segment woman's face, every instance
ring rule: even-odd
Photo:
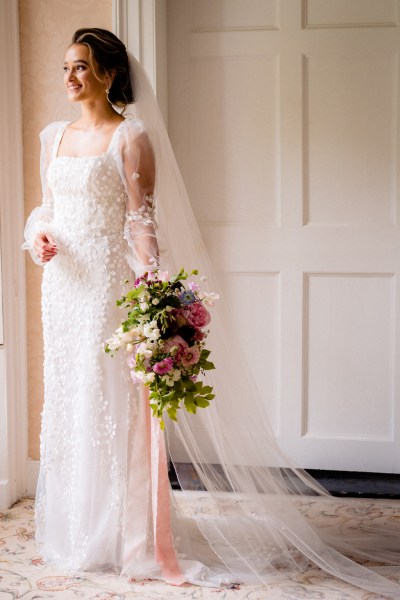
[[[64,80],[68,94],[68,99],[75,102],[89,100],[95,100],[99,98],[105,101],[106,79],[105,75],[101,76],[99,66],[93,58],[92,63],[96,73],[94,73],[91,65],[89,48],[83,44],[73,44],[68,49],[66,53],[64,65]]]

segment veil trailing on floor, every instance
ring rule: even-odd
[[[209,583],[233,580],[255,583],[268,583],[279,577],[285,577],[306,569],[311,562],[330,574],[355,585],[387,597],[400,598],[400,586],[389,578],[399,572],[395,566],[400,564],[400,523],[391,523],[392,530],[370,526],[361,530],[347,530],[333,521],[318,529],[309,523],[301,510],[303,500],[318,497],[329,504],[329,497],[326,491],[304,471],[296,467],[278,447],[268,421],[262,401],[232,331],[222,299],[212,310],[211,332],[208,340],[216,370],[206,375],[217,396],[210,406],[194,415],[181,411],[177,423],[169,422],[167,428],[167,443],[172,462],[187,462],[192,464],[206,493],[202,497],[203,509],[190,515],[190,519],[174,507],[179,521],[183,522],[182,536],[187,535],[187,523],[191,522],[204,544],[197,547],[195,532],[190,542],[193,558],[207,564],[215,575]],[[194,268],[207,277],[206,289],[218,292],[218,280],[195,219],[151,85],[139,63],[130,56],[136,98],[134,106],[135,116],[144,122],[155,152],[156,172],[157,221],[160,227],[161,252],[160,265],[173,274],[183,267],[188,271]],[[196,492],[185,490],[185,481],[179,482],[190,503]],[[390,566],[372,568],[373,562]]]

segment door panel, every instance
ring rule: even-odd
[[[400,239],[398,227],[399,183],[399,70],[400,32],[397,20],[400,8],[398,0],[279,0],[168,0],[168,64],[169,128],[173,145],[209,251],[221,278],[227,301],[237,320],[237,329],[281,447],[292,455],[302,467],[400,472],[399,329],[398,319]],[[253,317],[238,302],[238,291],[250,283],[255,292]]]

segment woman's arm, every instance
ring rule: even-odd
[[[40,167],[42,186],[42,202],[41,206],[35,208],[30,215],[27,221],[24,233],[25,241],[21,248],[30,252],[32,258],[36,264],[43,265],[56,255],[57,251],[56,243],[52,235],[49,230],[49,226],[53,220],[53,199],[47,178],[47,172],[52,156],[52,151],[55,135],[60,125],[59,123],[51,123],[40,133],[41,147]]]
[[[124,234],[129,246],[128,261],[131,267],[137,276],[158,266],[159,262],[159,250],[157,238],[156,210],[154,193],[155,181],[155,165],[153,151],[146,132],[142,132],[125,140],[122,157],[123,161],[124,179],[127,194],[126,215]]]

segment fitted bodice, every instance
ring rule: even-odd
[[[76,157],[62,156],[53,158],[48,170],[48,180],[54,201],[54,226],[70,237],[84,238],[118,234],[123,231],[126,203],[126,193],[114,157],[109,151],[98,156],[86,157]]]

